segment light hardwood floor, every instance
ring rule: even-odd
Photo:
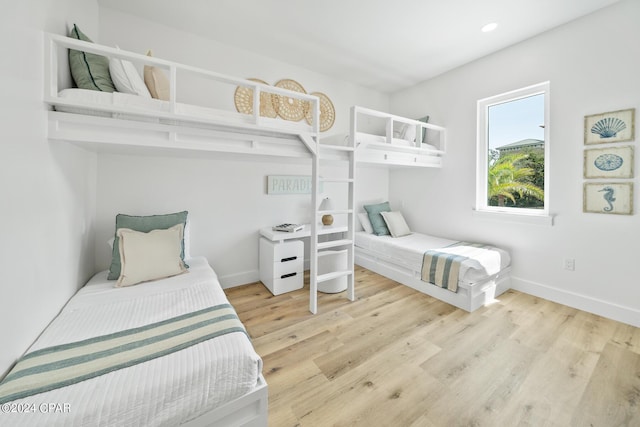
[[[252,338],[255,348],[264,360],[263,372],[269,387],[269,426],[289,426],[413,426],[418,427],[493,426],[640,426],[640,329],[515,291],[508,291],[494,304],[470,314],[364,269],[356,267],[356,301],[350,302],[344,293],[335,295],[319,294],[319,314],[311,315],[308,310],[308,288],[274,297],[259,283],[228,289],[227,294]]]

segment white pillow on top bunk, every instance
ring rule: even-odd
[[[134,65],[129,61],[118,58],[111,58],[109,62],[109,69],[111,77],[118,92],[138,95],[150,99],[151,95],[142,78],[138,73]],[[118,50],[119,46],[115,46]]]
[[[412,234],[401,212],[395,211],[390,212],[380,212],[393,238],[400,237]]]
[[[394,130],[393,134],[394,138],[398,138],[412,142],[414,142],[416,138],[416,126],[404,123],[400,123],[396,122],[394,125]]]

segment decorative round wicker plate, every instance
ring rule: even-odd
[[[296,122],[302,120],[305,116],[308,107],[308,103],[302,100],[280,95],[274,95],[272,98],[274,107],[277,114],[283,119]],[[281,88],[303,93],[306,93],[305,89],[296,81],[289,79],[284,79],[277,82],[274,86]]]
[[[253,89],[243,86],[239,86],[235,89],[234,98],[235,106],[238,112],[245,114],[253,115]],[[269,93],[261,92],[260,95],[260,116],[272,118],[276,118],[277,114],[274,108],[274,99],[275,95]],[[264,84],[268,83],[256,78],[250,78],[248,80]]]
[[[320,112],[320,131],[325,131],[331,128],[335,121],[335,109],[331,101],[328,96],[323,93],[319,92],[313,92],[309,94],[319,97],[320,102],[319,106]],[[311,108],[308,108],[306,112],[305,117],[307,123],[311,125],[313,121]]]

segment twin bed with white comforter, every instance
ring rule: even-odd
[[[266,385],[261,375],[262,360],[254,350],[247,333],[243,330],[224,334],[153,359],[62,387],[9,401],[4,407],[17,409],[0,415],[1,424],[16,426],[45,425],[49,426],[114,425],[158,426],[191,425],[230,425],[229,416],[241,425],[266,425],[267,403]],[[27,354],[44,349],[128,330],[181,316],[210,307],[220,306],[233,312],[214,272],[203,257],[188,259],[190,268],[187,273],[130,287],[114,288],[114,282],[106,279],[107,272],[98,273],[73,297],[32,346]],[[6,402],[7,386],[11,387],[10,372],[0,389],[0,402]],[[57,404],[48,410],[43,404]]]
[[[399,237],[388,235],[376,235],[362,231],[355,233],[355,260],[357,264],[427,294],[470,312],[490,303],[510,287],[510,257],[508,252],[497,247],[474,244],[436,237],[415,232]],[[438,276],[447,264],[446,259],[451,255],[462,255],[464,259],[459,265],[455,289],[449,289],[444,285],[431,283],[434,276]],[[445,259],[438,262],[435,255],[442,255]]]

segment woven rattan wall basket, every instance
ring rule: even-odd
[[[318,96],[320,103],[320,127],[319,125],[320,131],[325,131],[331,128],[335,121],[335,109],[330,99],[324,94],[320,92],[312,92],[311,95]],[[312,125],[313,123],[312,112],[310,108],[308,108],[305,115],[305,118],[308,124]]]
[[[253,89],[243,86],[239,86],[235,89],[234,98],[235,106],[238,112],[245,114],[253,115],[253,96],[254,92]],[[274,98],[276,95],[260,91],[260,116],[271,118],[277,118],[277,113],[274,107],[275,102]],[[267,85],[267,83],[259,79],[253,78],[248,79],[249,80]]]
[[[308,103],[302,100],[280,95],[273,95],[272,99],[274,108],[278,116],[286,120],[298,122],[304,118],[308,109]],[[284,79],[277,82],[274,86],[302,93],[306,93],[306,92],[302,85],[295,81],[290,79]]]

